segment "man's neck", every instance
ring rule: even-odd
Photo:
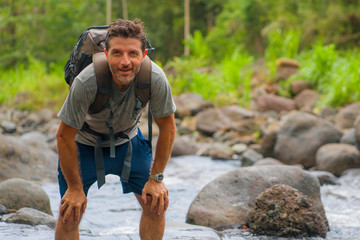
[[[119,82],[118,80],[114,80],[114,83],[116,87],[119,90],[117,91],[124,92],[128,89],[131,84],[133,80],[129,82]]]

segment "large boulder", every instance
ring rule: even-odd
[[[49,198],[43,189],[38,185],[28,181],[22,179],[14,178],[15,179],[10,179],[0,183],[0,204],[4,205],[7,209],[13,209],[17,210],[21,208],[26,207],[33,208],[48,214],[53,215],[50,206],[50,202]]]
[[[282,120],[277,134],[277,138],[274,150],[275,157],[282,162],[288,164],[302,164],[304,167],[309,168],[315,166],[315,158],[317,150],[323,145],[330,143],[338,143],[342,135],[342,131],[333,124],[311,114],[302,112],[296,112],[286,115]]]
[[[298,238],[303,237],[308,237],[319,236],[325,238],[328,230],[326,219],[321,216],[313,206],[311,200],[305,195],[298,190],[286,185],[280,184],[269,188],[262,193],[256,200],[254,208],[249,211],[248,218],[249,226],[251,231],[259,235],[286,237],[294,237]]]
[[[197,114],[197,118],[196,127],[199,132],[207,136],[211,136],[217,131],[224,128],[228,128],[232,126],[236,127],[238,122],[244,119],[252,118],[254,117],[254,113],[250,111],[240,107],[233,105],[234,106],[229,106],[222,108],[210,108]]]
[[[328,172],[332,173],[337,176],[341,176],[344,171],[348,169],[355,168],[360,168],[360,152],[355,146],[347,144],[342,144],[327,144],[323,146],[317,151],[316,158],[316,166],[318,170],[328,171]]]
[[[58,155],[53,151],[45,147],[40,147],[34,146],[28,143],[28,140],[24,140],[19,137],[11,136],[5,136],[0,134],[0,181],[12,178],[21,178],[29,180],[34,180],[42,182],[52,181],[56,181],[56,173],[58,162]]]
[[[254,207],[256,198],[266,189],[277,184],[285,184],[297,189],[304,194],[308,196],[317,212],[326,220],[324,209],[320,197],[320,185],[318,179],[309,172],[293,166],[277,165],[279,166],[261,166],[240,168],[220,176],[215,179],[205,186],[193,201],[187,213],[186,222],[188,223],[206,226],[217,229],[232,225],[247,224],[247,216],[250,209]]]

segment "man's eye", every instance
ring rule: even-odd
[[[137,56],[139,54],[136,52],[131,52],[130,54],[133,56]]]

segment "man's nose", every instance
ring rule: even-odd
[[[128,55],[126,54],[124,54],[121,60],[121,65],[127,66],[130,65],[130,59]]]

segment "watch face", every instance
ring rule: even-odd
[[[157,177],[157,181],[160,181],[158,182],[162,181],[164,177],[163,174],[158,174]]]

